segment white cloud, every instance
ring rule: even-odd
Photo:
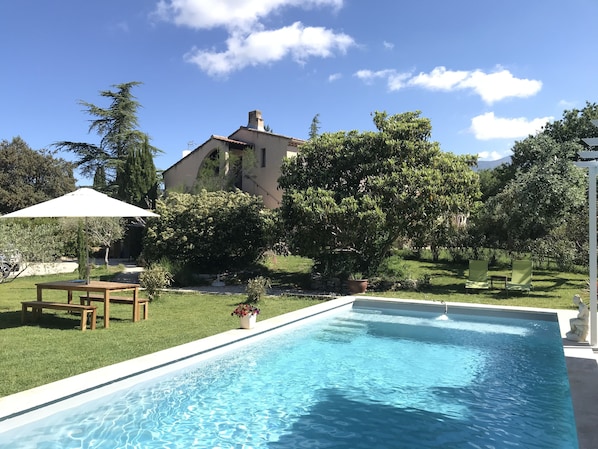
[[[195,48],[185,55],[185,60],[195,64],[211,76],[225,75],[248,66],[253,66],[271,63],[290,56],[299,63],[304,63],[309,57],[332,57],[335,51],[345,52],[355,43],[350,36],[343,34],[337,34],[327,29],[319,27],[304,27],[299,21],[290,26],[274,30],[259,31],[246,35],[242,33],[234,33],[226,40],[227,50],[223,52],[213,52]]]
[[[428,73],[420,73],[414,76],[404,73],[399,73],[390,69],[373,72],[366,70],[362,70],[356,73],[365,73],[382,74],[378,77],[386,78],[390,91],[398,90],[408,87],[418,87],[429,90],[449,91],[464,90],[471,90],[480,96],[485,103],[489,104],[512,97],[526,98],[539,92],[542,86],[542,82],[537,80],[522,79],[514,77],[508,70],[503,69],[490,73],[485,73],[480,70],[470,71],[458,71],[448,70],[442,66],[438,66]],[[359,77],[371,83],[374,77]]]
[[[553,117],[547,117],[537,118],[530,120],[522,117],[518,118],[504,118],[496,117],[492,111],[475,117],[471,121],[470,131],[475,135],[476,139],[481,140],[502,139],[500,138],[509,139],[522,138],[540,131],[545,124],[553,119]]]
[[[333,56],[337,52],[345,53],[349,47],[355,45],[354,39],[343,33],[336,33],[326,28],[305,26],[299,22],[275,30],[267,30],[260,21],[286,7],[299,7],[304,8],[327,7],[338,9],[343,6],[343,0],[160,0],[153,14],[160,19],[171,22],[177,25],[197,29],[225,28],[229,34],[224,52],[193,47],[184,57],[186,61],[195,64],[202,70],[212,76],[222,76],[245,67],[272,63],[289,56],[299,63],[305,63],[308,58],[315,57],[324,58]]]
[[[390,42],[384,41],[383,40],[383,45],[385,49],[391,50],[394,49],[394,44]]]
[[[355,72],[354,76],[360,79],[366,83],[369,84],[373,83],[376,79],[389,79],[396,76],[397,72],[391,69],[382,70],[378,71],[373,71],[365,69]]]
[[[490,104],[511,97],[527,98],[534,95],[540,91],[542,87],[542,82],[537,80],[522,79],[516,78],[507,70],[503,70],[488,74],[476,69],[476,71],[470,73],[468,77],[461,83],[459,87],[473,89],[486,103]]]
[[[394,73],[389,76],[387,82],[389,90],[394,91],[399,90],[406,86],[411,75],[407,73]]]
[[[491,161],[493,161],[501,159],[513,153],[512,152],[511,150],[507,150],[502,152],[496,151],[483,151],[479,153],[478,154],[478,160]]]
[[[429,74],[421,73],[409,80],[409,85],[421,87],[432,90],[441,90],[448,91],[458,89],[460,84],[466,80],[469,74],[467,71],[447,71],[445,67],[440,66],[433,69]]]
[[[223,27],[230,30],[239,29],[247,30],[264,18],[286,7],[300,7],[304,8],[321,7],[331,7],[338,10],[343,4],[343,0],[213,0],[160,0],[157,4],[154,15],[162,20],[168,21],[179,25],[197,29],[207,29]]]
[[[335,73],[330,75],[329,74],[328,80],[329,82],[333,82],[338,80],[342,78],[342,74],[340,73]]]

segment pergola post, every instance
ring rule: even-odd
[[[594,165],[589,168],[589,191],[588,195],[589,199],[589,243],[590,249],[589,253],[590,297],[590,346],[595,347],[598,341],[597,334],[598,330],[597,317],[597,230],[596,199],[596,179],[598,166]]]
[[[578,153],[580,158],[587,160],[574,163],[579,167],[587,167],[589,171],[588,187],[589,215],[589,279],[590,311],[590,345],[595,348],[598,343],[598,313],[597,296],[598,292],[597,277],[598,266],[597,253],[597,222],[596,189],[596,178],[598,174],[598,151],[582,151]],[[594,147],[598,146],[598,138],[584,138],[583,140],[590,149]],[[590,120],[594,126],[598,126],[598,120]]]

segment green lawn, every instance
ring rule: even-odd
[[[431,276],[431,285],[427,288],[417,292],[411,291],[383,292],[369,293],[381,296],[398,297],[408,299],[412,299],[474,303],[500,305],[563,309],[575,309],[572,299],[575,294],[580,294],[585,303],[589,303],[589,292],[586,285],[588,278],[587,274],[561,272],[534,268],[533,275],[533,290],[528,293],[515,293],[511,292],[508,296],[504,290],[498,288],[467,293],[464,287],[468,272],[468,266],[445,262],[425,262],[407,260],[406,264],[410,266],[412,277],[417,278],[427,274]],[[506,268],[501,269],[489,268],[489,275],[505,275],[510,277],[510,270]],[[495,282],[495,288],[501,283]]]
[[[36,299],[36,282],[72,279],[74,274],[19,278],[0,285],[0,337],[2,356],[0,397],[63,378],[233,329],[239,326],[238,318],[230,315],[235,305],[245,299],[245,295],[221,295],[165,293],[149,306],[149,320],[132,324],[130,306],[112,304],[110,329],[103,329],[103,320],[98,318],[98,330],[83,332],[77,329],[80,317],[45,309],[39,325],[32,324],[22,325],[20,321],[20,301]],[[369,293],[381,296],[415,299],[553,308],[574,308],[571,299],[578,292],[587,304],[586,275],[534,270],[534,290],[528,294],[514,294],[508,297],[499,289],[467,295],[463,290],[468,267],[445,263],[407,261],[415,278],[427,273],[432,276],[431,287],[421,292],[408,291]],[[263,273],[273,279],[273,285],[296,285],[304,282],[311,265],[303,258],[278,256],[276,260],[270,259],[263,265]],[[322,299],[268,296],[259,304],[261,320],[319,303]],[[56,296],[56,300],[64,300],[65,292],[49,292]],[[499,274],[509,274],[507,269]]]
[[[0,384],[0,397],[70,376],[226,331],[239,327],[239,319],[230,315],[236,304],[244,300],[245,295],[217,295],[166,293],[149,305],[149,320],[132,323],[130,305],[111,305],[110,329],[103,329],[103,320],[99,317],[97,330],[82,332],[76,328],[81,317],[60,311],[44,310],[39,325],[31,324],[22,325],[20,319],[21,301],[36,299],[35,283],[66,279],[73,279],[73,274],[52,276],[19,278],[11,282],[0,284],[0,336],[2,356],[2,380]],[[259,319],[266,319],[321,302],[312,298],[277,297],[266,297],[259,305],[261,311]],[[51,292],[60,300],[65,301],[66,292]]]

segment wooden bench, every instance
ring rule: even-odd
[[[104,302],[104,295],[91,295],[80,296],[80,301],[82,305],[90,305],[91,301],[98,302]],[[115,296],[110,295],[110,303],[120,304],[124,304],[133,305],[133,297]],[[146,320],[148,319],[148,313],[149,299],[145,298],[138,298],[138,302],[140,310],[140,312],[143,311],[143,319]],[[135,312],[133,309],[133,322],[135,317]],[[138,315],[141,316],[141,313]]]
[[[97,310],[96,306],[67,303],[58,303],[43,301],[27,301],[22,302],[21,321],[24,325],[26,321],[26,313],[28,308],[31,308],[34,321],[36,321],[40,319],[42,309],[48,309],[63,310],[81,313],[81,322],[80,326],[82,331],[85,331],[87,327],[88,315],[91,314],[91,330],[96,330],[96,322]]]

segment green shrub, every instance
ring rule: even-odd
[[[246,288],[247,298],[246,303],[255,303],[259,302],[262,296],[266,294],[267,289],[271,287],[271,283],[270,279],[260,276],[256,277],[248,280]]]
[[[148,295],[148,299],[152,301],[159,298],[161,290],[171,285],[172,281],[172,275],[165,267],[157,263],[149,266],[141,273],[139,279],[141,287],[145,288]]]
[[[405,261],[398,255],[393,255],[383,260],[378,269],[376,275],[371,278],[368,288],[373,291],[396,291],[400,290],[419,291],[430,286],[430,275],[426,274],[416,278]]]
[[[197,280],[195,277],[197,270],[191,266],[178,261],[173,261],[163,256],[157,263],[170,273],[172,280],[172,284],[181,287],[197,285]]]
[[[82,220],[79,220],[77,230],[77,251],[78,273],[78,277],[81,279],[85,279],[87,275],[88,266],[88,251],[87,240],[84,234],[85,232]]]
[[[194,267],[206,273],[219,273],[244,267],[257,261],[268,247],[274,228],[272,212],[264,208],[262,201],[257,197],[239,191],[233,192],[208,192],[204,191],[196,195],[176,193],[169,193],[167,197],[157,202],[157,212],[161,218],[149,220],[144,239],[143,257],[150,262],[155,262],[166,256],[171,261]]]

